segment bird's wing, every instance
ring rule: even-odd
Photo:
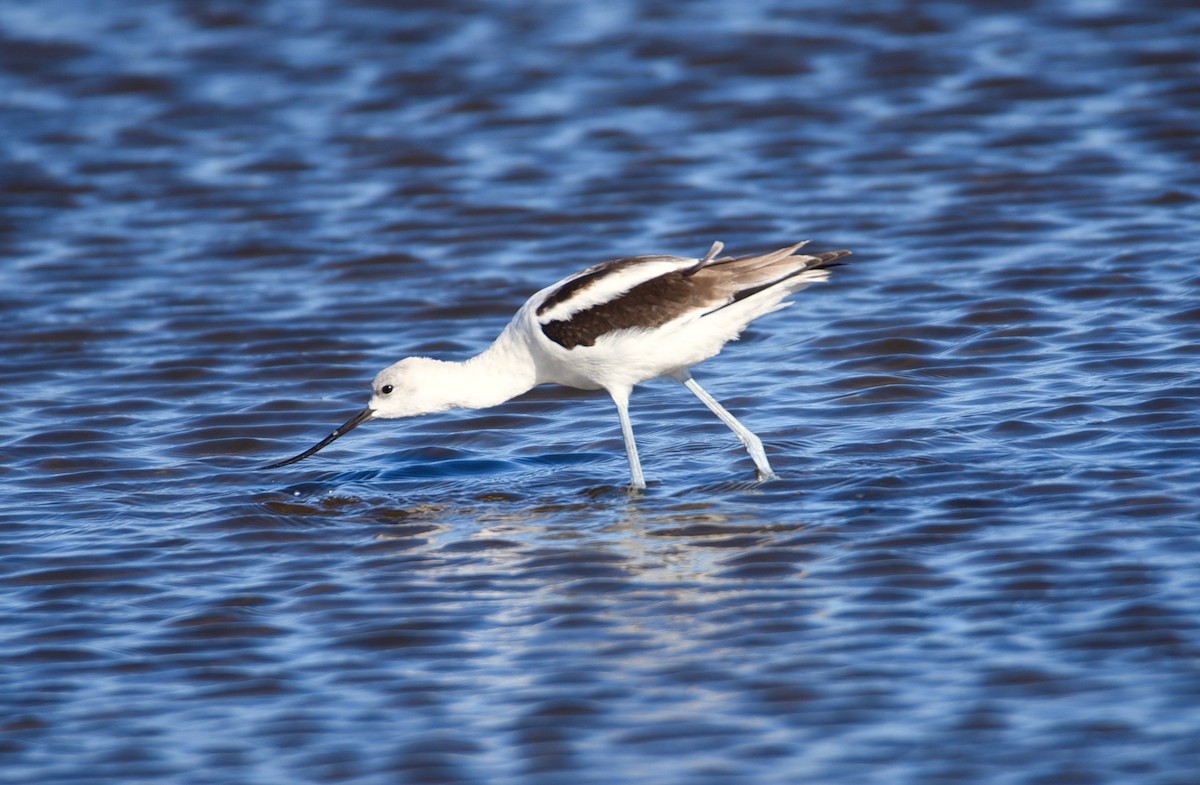
[[[617,260],[588,269],[539,294],[535,314],[543,335],[563,347],[593,346],[601,336],[622,329],[653,329],[676,321],[699,317],[804,273],[833,263],[843,252],[813,255],[796,254],[804,243],[759,256],[713,259],[718,247],[701,259],[658,256]]]
[[[652,329],[694,313],[698,315],[729,300],[718,279],[694,275],[706,265],[714,263],[711,252],[700,260],[669,256],[648,256],[617,260],[594,267],[568,279],[545,292],[536,308],[536,317],[543,335],[568,350],[579,346],[593,346],[600,336],[622,329]]]
[[[540,292],[531,299],[538,322],[542,324],[567,320],[579,313],[610,303],[647,282],[671,273],[695,268],[700,260],[669,256],[640,256],[619,259],[598,264],[572,276]]]

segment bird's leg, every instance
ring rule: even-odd
[[[701,387],[686,370],[674,376],[686,387],[720,419],[726,426],[730,428],[745,447],[754,462],[760,481],[778,478],[771,468],[760,439],[742,424],[716,400]]]
[[[637,490],[644,489],[646,485],[639,459],[628,411],[629,390],[609,390],[617,409],[623,438],[631,473],[631,489]]]

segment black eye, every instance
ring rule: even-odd
[[[381,387],[380,390],[381,394],[387,395],[393,392],[393,385],[388,384]]]

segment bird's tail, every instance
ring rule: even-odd
[[[777,286],[787,293],[793,293],[811,284],[828,279],[830,268],[844,264],[838,261],[852,252],[841,250],[811,254],[796,253],[808,243],[803,242],[766,254],[733,258],[727,257],[712,260],[695,271],[694,275],[719,277],[735,302]]]

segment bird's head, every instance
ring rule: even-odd
[[[373,382],[372,395],[368,406],[335,430],[318,444],[291,458],[263,467],[267,469],[279,468],[299,461],[317,452],[368,420],[401,418],[451,409],[451,401],[455,399],[453,383],[447,376],[446,369],[449,364],[425,357],[412,357],[400,361],[380,372]]]
[[[371,399],[367,407],[373,411],[373,417],[384,419],[401,418],[443,411],[452,408],[452,402],[456,397],[452,381],[447,378],[447,371],[452,364],[424,357],[409,357],[390,366],[379,373],[373,382]]]

